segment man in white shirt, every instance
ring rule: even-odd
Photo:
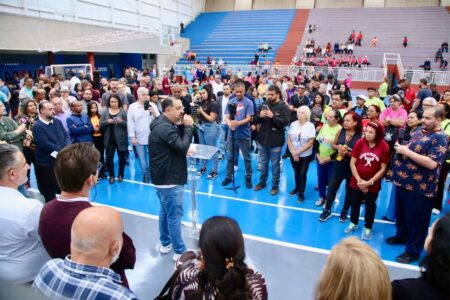
[[[71,70],[69,74],[71,78],[70,81],[70,88],[72,92],[77,92],[73,89],[75,89],[75,85],[79,83],[81,83],[80,79],[76,77],[75,73],[72,71]]]
[[[224,84],[223,87],[223,94],[222,96],[218,98],[218,103],[220,104],[221,108],[221,117],[220,115],[221,121],[220,141],[219,154],[219,160],[222,160],[226,151],[226,139],[228,132],[228,127],[226,123],[225,114],[226,108],[228,104],[231,94],[231,88],[229,84]]]
[[[223,84],[222,79],[220,75],[215,75],[215,79],[214,80],[210,82],[212,86],[213,90],[213,92],[216,96],[217,98],[218,92],[223,92]]]
[[[9,144],[0,144],[0,229],[0,271],[0,279],[17,284],[21,284],[32,281],[40,269],[50,258],[42,244],[38,232],[38,228],[39,218],[43,204],[37,200],[26,198],[18,191],[18,187],[27,181],[27,173],[29,166],[26,162],[25,158],[17,147]]]
[[[138,100],[134,103],[130,105],[127,115],[127,125],[128,135],[132,143],[135,147],[141,170],[143,174],[143,183],[150,183],[149,169],[149,165],[147,157],[148,147],[148,140],[150,132],[150,124],[154,119],[160,115],[158,108],[153,102],[149,101],[149,92],[147,88],[143,87],[139,87],[137,91]]]

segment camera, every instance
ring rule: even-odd
[[[229,103],[228,105],[228,109],[231,119],[234,119],[235,115],[236,117],[237,108],[237,104],[235,103]]]

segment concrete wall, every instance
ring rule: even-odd
[[[450,0],[441,0],[441,6],[450,6]]]
[[[381,8],[385,7],[385,0],[365,0],[364,3],[364,7],[368,7]]]
[[[363,7],[363,0],[347,0],[343,1],[329,0],[316,0],[316,3],[315,8],[346,8],[359,7]]]
[[[233,11],[235,6],[235,1],[233,0],[226,0],[228,1],[220,0],[206,0],[205,7],[205,11],[208,12],[230,11]]]
[[[315,0],[297,0],[296,3],[296,9],[310,9],[314,8],[315,4]]]
[[[290,9],[295,8],[296,4],[296,0],[253,0],[253,9],[256,10],[280,9]]]
[[[386,0],[386,7],[413,7],[432,6],[439,6],[439,0]]]
[[[238,0],[240,1],[235,1],[234,9],[235,11],[244,10],[250,10],[252,9],[252,5],[253,1],[251,0]]]

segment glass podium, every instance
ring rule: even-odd
[[[197,168],[195,163],[196,159],[203,159],[210,160],[218,150],[218,148],[213,146],[197,144],[191,144],[187,155],[188,161],[188,180],[190,184],[191,196],[191,200],[192,228],[195,232],[197,229],[197,214],[196,191],[196,186],[197,180],[201,177],[197,173]]]

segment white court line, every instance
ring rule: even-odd
[[[332,251],[329,250],[297,244],[275,240],[256,236],[247,234],[243,234],[244,238],[251,240],[273,245],[300,250],[322,254],[327,255]],[[154,220],[158,220],[158,216],[153,215],[113,206],[109,205],[105,205],[100,203],[93,203],[94,205],[98,205],[111,207],[116,209],[119,211],[130,214]],[[416,271],[420,271],[418,266],[402,264],[392,261],[387,260],[383,260],[384,264],[388,266],[405,269]],[[191,222],[181,222],[186,226],[191,226]],[[198,222],[198,230],[202,226]]]
[[[301,211],[315,213],[320,215],[324,211],[318,210],[310,209],[290,206],[264,202],[254,201],[256,200],[250,200],[234,197],[223,195],[216,194],[197,191],[196,194],[197,194],[232,200],[242,202],[258,205],[268,206],[273,207],[286,209],[291,210]],[[155,185],[149,183],[145,183],[126,179],[123,180],[126,182],[138,184],[155,187]],[[392,222],[383,220],[375,219],[374,222],[378,223],[389,224],[393,225],[396,223]],[[340,214],[336,213],[331,214],[335,216],[340,216]],[[359,220],[364,220],[364,218],[360,216]],[[184,190],[185,192],[190,193],[190,190]]]

